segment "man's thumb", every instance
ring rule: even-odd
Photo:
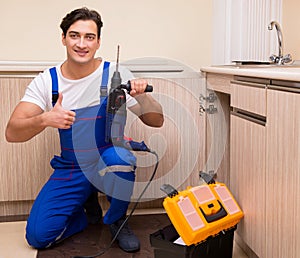
[[[59,94],[56,104],[57,106],[57,104],[61,106],[62,104],[63,96],[61,92],[59,92]]]

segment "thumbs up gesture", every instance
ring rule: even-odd
[[[62,93],[59,93],[59,96],[56,103],[51,111],[49,111],[45,119],[46,120],[45,122],[47,126],[50,126],[55,128],[64,129],[69,129],[73,124],[75,120],[76,115],[74,111],[66,110],[62,107],[62,103],[63,97]]]

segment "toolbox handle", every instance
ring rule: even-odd
[[[205,214],[201,207],[200,208],[201,211],[207,222],[210,223],[220,219],[226,216],[227,214],[226,210],[224,208],[219,200],[218,201],[219,205],[220,203],[221,208],[216,214],[208,215]]]

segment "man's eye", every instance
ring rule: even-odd
[[[92,41],[93,40],[95,39],[95,36],[87,36],[87,39]]]
[[[76,34],[70,34],[70,37],[73,38],[77,38],[79,36]]]

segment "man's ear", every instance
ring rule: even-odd
[[[62,43],[65,47],[66,45],[66,39],[64,33],[62,33]]]

